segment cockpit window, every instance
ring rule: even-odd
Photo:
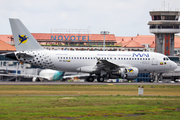
[[[164,61],[168,61],[170,59],[168,57],[164,57],[163,59]]]

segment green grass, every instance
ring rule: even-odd
[[[150,97],[128,96],[75,96],[71,97],[55,96],[16,96],[12,97],[8,96],[0,97],[0,119],[12,119],[10,118],[17,119],[50,119],[54,118],[57,119],[62,118],[91,119],[131,119],[129,118],[138,119],[170,119],[168,118],[174,119],[178,119],[180,116],[179,112],[180,104],[180,97]]]
[[[137,85],[114,85],[110,86],[106,85],[92,85],[88,86],[80,85],[33,85],[28,86],[20,85],[0,85],[0,91],[1,95],[10,95],[8,96],[0,96],[0,119],[7,120],[19,120],[40,119],[47,120],[51,119],[80,120],[94,119],[100,120],[104,119],[115,120],[119,119],[126,120],[133,119],[138,120],[142,120],[146,119],[153,120],[166,119],[164,120],[175,119],[180,119],[180,96],[169,96],[165,93],[172,93],[174,92],[178,94],[180,86],[157,85],[152,87],[148,85],[144,86],[144,90],[149,93],[155,94],[156,91],[160,94],[157,96],[137,96]],[[127,95],[130,93],[134,93],[136,90],[136,94],[128,96],[121,94],[127,92]],[[41,96],[44,95],[65,95],[65,93],[70,96]],[[85,94],[77,96],[72,95],[75,93],[74,95],[79,95],[75,92],[82,92]],[[98,92],[99,95],[92,96],[93,91],[94,93]],[[111,94],[103,94],[106,92]],[[112,95],[114,91],[116,94]],[[20,95],[27,95],[25,96],[18,96]],[[112,92],[107,92],[111,90]]]
[[[110,85],[106,84],[108,85],[0,85],[0,95],[138,95],[138,85]],[[144,95],[164,96],[180,96],[180,85],[144,85]]]

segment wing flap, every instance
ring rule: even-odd
[[[98,60],[97,65],[95,67],[95,71],[106,70],[111,69],[122,68],[129,67],[132,65],[126,64],[118,64],[105,60]]]

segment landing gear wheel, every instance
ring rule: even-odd
[[[102,76],[98,76],[97,79],[98,82],[104,82],[104,77]]]
[[[153,83],[155,81],[152,79],[150,79],[150,82]]]
[[[93,82],[94,81],[94,77],[90,76],[89,77],[88,76],[86,80],[89,82]]]

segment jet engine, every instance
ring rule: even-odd
[[[129,79],[134,79],[138,77],[138,73],[139,73],[138,69],[135,67],[130,67],[126,68],[120,68],[116,70],[112,70],[111,73],[110,79],[111,77],[113,79],[114,77],[114,79],[118,78]]]

